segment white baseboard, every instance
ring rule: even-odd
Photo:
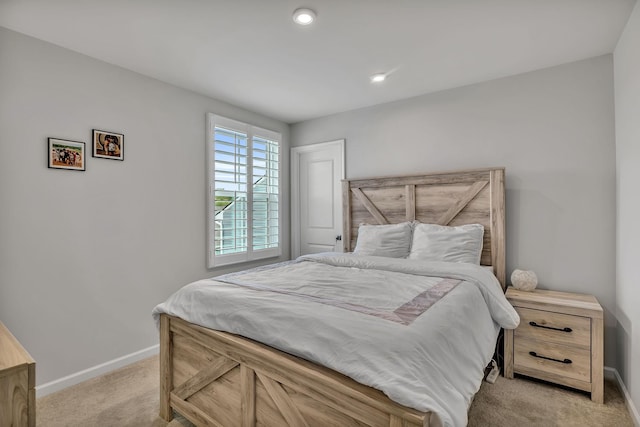
[[[155,355],[159,353],[159,345],[155,345],[145,349],[123,356],[101,364],[84,370],[41,385],[36,387],[36,395],[39,398],[87,380],[96,377],[138,361]]]
[[[612,379],[616,381],[625,398],[626,404],[632,419],[636,427],[640,427],[640,414],[633,401],[623,381],[618,372],[615,368],[608,367],[604,367],[604,377],[607,379]]]

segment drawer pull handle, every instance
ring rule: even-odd
[[[540,358],[552,361],[559,362],[565,364],[571,364],[572,362],[572,360],[571,359],[567,359],[565,358],[564,360],[556,359],[539,355],[536,352],[530,351],[529,354],[534,357]]]
[[[540,325],[533,321],[528,322],[531,326],[548,329],[565,332],[572,332],[572,329],[568,327],[560,328],[551,327],[547,326]]]

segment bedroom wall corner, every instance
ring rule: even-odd
[[[150,311],[184,284],[246,266],[210,270],[206,269],[206,164],[205,147],[206,113],[211,112],[283,133],[283,224],[289,222],[289,125],[285,123],[162,82],[16,32],[0,27],[0,292],[0,317],[37,361],[37,385],[43,385],[68,378],[85,378],[122,359],[158,344],[158,335]],[[86,142],[86,172],[47,169],[47,136]],[[125,134],[124,161],[91,158],[91,129],[105,130]],[[290,259],[289,228],[284,227],[282,260]]]
[[[640,216],[640,198],[638,190],[640,179],[640,122],[637,115],[640,110],[640,4],[636,4],[614,52],[614,71],[616,126],[616,178],[617,182],[616,237],[616,311],[618,339],[617,348],[618,370],[635,406],[635,415],[640,409],[640,311],[638,307],[640,300],[640,271],[638,267],[640,228],[637,221]]]

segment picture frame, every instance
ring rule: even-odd
[[[48,168],[82,171],[86,171],[86,166],[85,143],[83,142],[54,138],[49,137],[48,140]]]
[[[92,138],[93,142],[93,149],[92,156],[98,158],[103,158],[124,161],[124,135],[117,133],[93,129],[93,134]]]

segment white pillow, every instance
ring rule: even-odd
[[[481,224],[470,224],[454,227],[431,224],[416,223],[414,227],[412,244],[409,259],[416,259],[430,261],[465,262],[479,265],[482,252],[484,228]]]
[[[404,223],[385,225],[375,225],[361,224],[359,227],[357,242],[354,253],[358,255],[365,255],[380,256],[396,258],[406,258],[409,254],[411,242],[412,230],[412,222],[402,222]]]

